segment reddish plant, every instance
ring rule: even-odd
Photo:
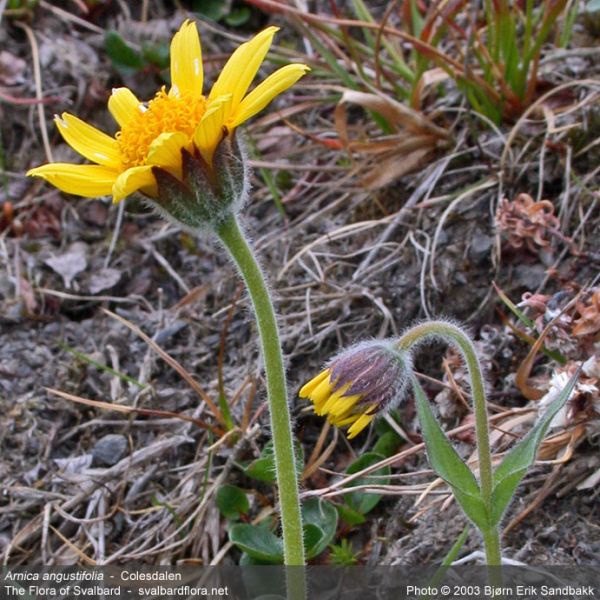
[[[509,244],[516,249],[525,245],[532,253],[537,253],[539,247],[545,248],[550,245],[552,232],[559,232],[559,220],[554,214],[554,205],[548,200],[534,201],[531,196],[525,193],[521,193],[512,202],[507,199],[503,199],[496,213],[496,222],[499,228],[507,234]]]

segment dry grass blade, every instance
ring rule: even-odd
[[[426,164],[432,156],[432,152],[435,146],[428,145],[428,147],[414,150],[407,154],[398,153],[397,151],[393,151],[391,156],[386,156],[376,165],[368,169],[366,173],[359,180],[360,184],[365,188],[369,190],[377,190],[390,184],[401,177],[418,169]]]
[[[318,26],[326,24],[337,25],[341,27],[355,27],[370,30],[380,35],[388,35],[399,38],[410,44],[418,51],[432,60],[439,61],[441,65],[445,65],[449,69],[456,70],[456,78],[466,72],[465,65],[449,56],[433,45],[407,32],[382,24],[360,20],[339,18],[320,14],[315,14],[290,6],[286,3],[273,0],[244,0],[249,4],[253,5],[267,12],[283,13],[298,18],[303,21],[314,24]],[[487,90],[491,94],[496,93],[482,78],[470,72],[470,77],[479,85]]]
[[[548,497],[560,484],[559,477],[564,467],[564,464],[558,464],[548,478],[536,496],[528,506],[509,522],[507,526],[504,528],[503,533],[505,535],[520,524],[524,519],[543,503],[544,499]]]
[[[328,433],[331,427],[328,421],[326,422],[323,427],[312,453],[307,462],[301,477],[301,482],[307,479],[318,470],[321,465],[324,464],[331,455],[337,444],[338,438],[338,429],[334,428],[333,432],[334,432],[333,438],[329,445],[323,450],[323,446],[325,442]]]
[[[586,427],[584,423],[576,426],[573,430],[564,431],[545,440],[544,441],[538,453],[538,460],[542,460],[548,464],[562,464],[568,462],[573,458],[576,447],[586,439]]]
[[[51,388],[43,388],[49,393],[64,399],[96,408],[129,414],[136,414],[154,417],[173,418],[192,423],[200,428],[212,431],[215,435],[222,436],[224,431],[199,419],[169,411],[149,409],[125,406],[118,404],[88,399]]]
[[[35,35],[32,30],[27,24],[20,22],[16,22],[16,25],[24,31],[27,37],[31,47],[33,62],[33,67],[35,82],[38,116],[41,134],[48,162],[53,162],[53,156],[48,135],[48,131],[43,103],[43,97],[41,71],[39,49]]]
[[[73,511],[83,503],[87,503],[92,493],[101,486],[105,485],[109,482],[121,481],[126,473],[132,472],[133,469],[149,463],[156,462],[168,452],[184,443],[189,443],[190,438],[182,435],[175,435],[171,437],[159,440],[135,451],[132,455],[125,457],[113,466],[95,473],[94,478],[86,481],[77,493],[71,495],[61,505],[62,511]],[[43,535],[45,516],[43,511],[26,523],[22,528],[17,530],[10,542],[6,547],[0,557],[4,564],[8,564],[12,554],[17,550],[22,550],[31,539]],[[49,520],[54,521],[60,514],[54,513]]]
[[[582,79],[584,80],[573,81],[557,86],[543,95],[524,111],[508,135],[500,160],[501,171],[506,170],[509,155],[520,130],[527,122],[531,114],[535,115],[552,96],[557,95],[566,90],[572,89],[574,85],[578,87],[588,87],[600,89],[600,80],[592,79]],[[513,177],[516,165],[510,164],[509,177]],[[579,103],[582,105],[590,100],[586,99]]]
[[[421,113],[397,102],[384,94],[368,93],[345,89],[334,113],[335,124],[341,141],[349,152],[370,155],[372,159],[356,167],[355,171],[364,171],[360,181],[361,185],[368,189],[378,189],[411,172],[422,166],[438,147],[448,139],[448,132],[435,124]],[[370,138],[355,141],[350,139],[346,106],[348,104],[357,105],[368,111],[376,112],[383,117],[396,134],[387,136]]]
[[[425,449],[424,443],[420,443],[398,453],[390,457],[388,457],[362,470],[347,476],[326,487],[316,490],[305,491],[301,495],[303,498],[315,496],[320,497],[328,494],[345,486],[356,479],[364,477],[384,467],[396,465],[409,457],[419,453]],[[511,416],[526,413],[535,412],[535,408],[509,409],[508,410],[490,417],[490,423],[495,423],[503,420]],[[455,428],[447,433],[448,437],[451,438],[463,432],[474,429],[474,423],[468,423]]]
[[[527,356],[520,365],[515,376],[515,384],[524,397],[530,400],[540,400],[544,395],[543,391],[531,386],[528,381],[535,358],[538,352],[542,346],[545,338],[551,329],[553,324],[551,321],[544,329],[531,348]]]
[[[97,566],[97,562],[88,556],[74,544],[62,534],[59,530],[54,527],[50,525],[49,527],[52,531],[72,552],[78,556],[81,561],[90,566]]]
[[[345,125],[342,121],[342,116],[345,121],[345,103],[354,104],[376,112],[385,118],[388,124],[396,129],[402,128],[416,134],[423,134],[427,133],[442,139],[448,139],[448,133],[445,129],[438,126],[421,113],[382,94],[368,93],[345,89],[336,108],[336,123],[345,133]]]
[[[396,217],[395,213],[383,219],[365,221],[353,223],[326,234],[314,240],[302,248],[293,256],[289,259],[277,275],[277,280],[281,280],[287,271],[305,254],[315,247],[323,243],[330,243],[335,240],[342,239],[351,235],[359,233],[372,228],[387,224]]]
[[[107,309],[102,308],[103,312],[120,322],[146,342],[163,360],[181,376],[209,407],[215,417],[226,430],[227,425],[219,409],[204,390],[184,368],[183,366],[174,359],[167,353],[137,326],[126,319],[118,315]]]

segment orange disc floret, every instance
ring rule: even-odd
[[[206,109],[206,99],[202,96],[195,96],[189,92],[184,92],[179,95],[169,95],[163,87],[149,103],[146,109],[140,112],[116,134],[124,163],[129,167],[144,165],[152,142],[162,133],[182,132],[191,138]]]

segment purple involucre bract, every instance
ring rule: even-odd
[[[397,350],[392,341],[384,340],[374,340],[360,343],[349,348],[332,359],[328,365],[331,373],[330,380],[334,391],[349,386],[343,395],[347,396],[358,395],[362,396],[358,404],[361,408],[375,406],[370,412],[379,412],[389,410],[397,405],[408,382],[408,376],[411,366],[410,356]]]

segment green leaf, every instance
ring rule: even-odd
[[[432,578],[428,582],[428,587],[433,588],[437,588],[444,579],[447,571],[458,556],[459,553],[466,541],[472,524],[468,523],[464,528],[462,532],[444,558],[441,565],[436,570]],[[426,594],[422,594],[419,600],[425,600],[430,596]]]
[[[323,552],[332,541],[336,532],[338,521],[338,514],[336,509],[331,503],[315,498],[309,498],[302,506],[306,552],[308,559],[314,558]]]
[[[244,552],[252,559],[272,564],[283,563],[283,550],[281,540],[264,526],[240,523],[232,525],[229,529],[229,539],[235,546]]]
[[[430,463],[434,471],[445,481],[450,485],[456,499],[466,514],[475,524],[479,529],[489,529],[487,513],[478,484],[472,472],[458,454],[441,428],[432,412],[429,402],[419,382],[413,376],[412,380],[418,416]]]
[[[509,452],[493,474],[492,515],[492,526],[497,525],[513,497],[517,487],[528,470],[533,464],[539,447],[552,420],[565,404],[574,389],[581,371],[581,366],[561,392],[552,402],[543,416],[539,418],[535,425],[526,436],[515,446]]]
[[[168,45],[163,43],[142,43],[142,55],[145,60],[161,69],[165,69],[169,66],[170,60],[170,50]]]
[[[225,485],[219,488],[216,497],[216,503],[219,510],[224,517],[231,520],[238,519],[241,515],[249,513],[249,504],[248,499],[244,491],[238,487],[233,485]]]
[[[378,503],[383,495],[379,494],[374,494],[361,491],[354,491],[345,496],[347,504],[354,510],[363,515],[371,511]],[[391,470],[389,466],[385,466],[365,476],[355,479],[346,485],[346,487],[362,486],[367,485],[385,485],[389,484],[389,477]],[[353,474],[380,462],[386,457],[383,453],[376,452],[374,448],[374,451],[363,454],[347,468],[346,474]]]
[[[333,73],[335,73],[341,80],[345,86],[351,89],[358,89],[358,86],[350,74],[339,64],[338,59],[335,54],[330,51],[321,41],[321,40],[317,35],[316,31],[299,23],[299,26],[303,33],[315,47],[322,58],[327,64]]]
[[[192,10],[203,17],[214,21],[218,21],[229,13],[230,3],[219,0],[195,0],[192,5]]]
[[[406,63],[401,53],[397,51],[396,47],[388,39],[384,34],[381,38],[381,42],[392,59],[394,70],[399,73],[401,77],[409,83],[413,83],[415,78],[414,74]],[[358,20],[370,23],[376,23],[375,18],[372,16],[363,0],[352,0],[353,8]],[[362,33],[369,48],[375,51],[376,45],[376,38],[368,27],[361,27]],[[401,90],[401,88],[396,87],[397,90]]]
[[[420,37],[424,24],[424,20],[421,15],[417,6],[416,0],[410,0],[410,6],[413,34],[416,37]]]
[[[246,553],[242,552],[239,562],[239,566],[271,566],[274,564],[271,562],[258,560],[251,557]]]
[[[367,493],[362,491],[353,491],[345,495],[345,500],[351,509],[363,515],[371,511],[381,499],[382,495],[380,494]],[[389,466],[385,466],[363,477],[360,477],[348,483],[345,487],[351,487],[363,485],[385,485],[389,484],[389,476],[391,471]],[[346,471],[348,475],[356,473],[379,462],[385,458],[382,454],[371,452],[367,452],[361,456],[348,467]]]
[[[303,536],[307,561],[318,555],[322,551],[315,551],[314,549],[319,547],[319,546],[324,534],[320,527],[312,524],[303,524]]]
[[[495,290],[501,300],[514,315],[527,327],[531,329],[535,329],[535,323],[524,314],[510,299],[501,289],[494,284]],[[566,364],[566,359],[562,356],[560,352],[549,350],[543,344],[542,350],[545,354],[562,365]]]
[[[240,27],[248,22],[252,15],[250,8],[246,6],[244,6],[237,9],[232,10],[224,19],[226,24],[231,27]]]
[[[245,470],[246,475],[257,480],[269,483],[276,483],[276,475],[274,461],[272,457],[262,456],[253,461]]]
[[[315,498],[311,498],[302,505],[303,530],[307,559],[315,558],[324,551],[334,538],[337,527],[338,519],[337,511],[331,503]],[[264,525],[257,525],[237,523],[229,526],[229,539],[236,547],[244,552],[254,561],[260,561],[271,564],[283,564],[283,549],[282,540],[273,533]]]
[[[137,70],[141,69],[144,65],[144,61],[141,55],[124,40],[117,31],[107,31],[105,35],[105,48],[108,56],[116,67],[122,67]]]
[[[372,452],[387,457],[392,456],[397,450],[402,440],[401,440],[400,436],[393,431],[387,431],[381,435],[373,447]]]
[[[342,504],[337,506],[337,510],[340,518],[346,523],[351,526],[359,525],[363,523],[367,520],[363,515],[346,504]]]
[[[273,442],[268,442],[264,447],[259,457],[248,465],[244,471],[247,476],[257,480],[269,483],[276,483],[276,473],[273,448]],[[296,464],[297,472],[301,473],[304,467],[304,454],[301,444],[296,443],[295,448]]]

